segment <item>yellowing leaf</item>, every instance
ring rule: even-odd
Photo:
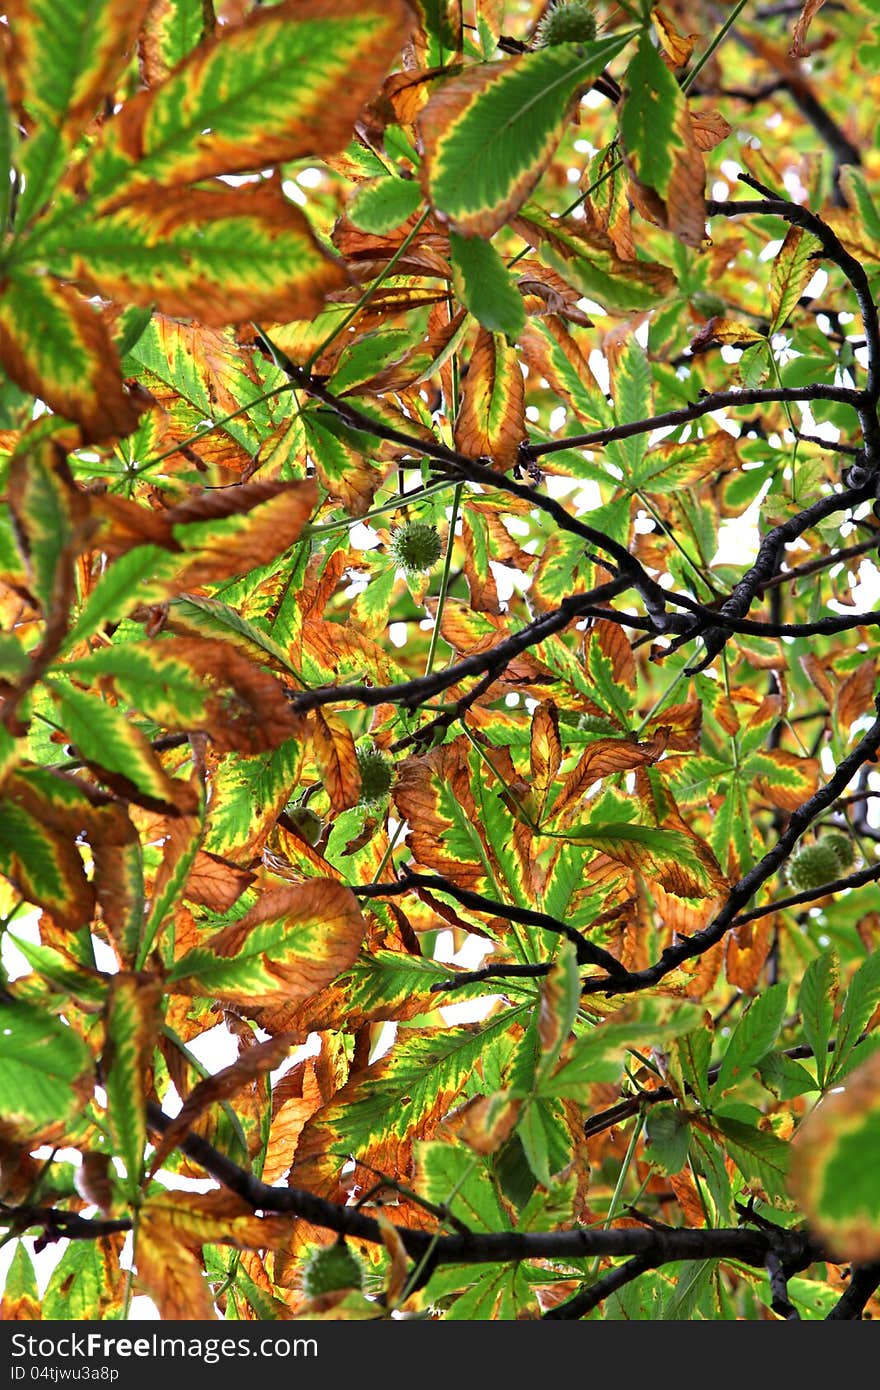
[[[816,269],[816,253],[821,250],[818,240],[802,228],[793,226],[788,229],[783,244],[774,260],[770,283],[771,321],[769,331],[770,336],[782,328],[792,312]]]
[[[422,172],[424,190],[439,214],[457,231],[467,236],[490,237],[529,196],[562,136],[564,120],[576,91],[588,85],[629,40],[629,32],[589,43],[560,45],[503,62],[472,66],[439,87],[418,119],[425,150]]]
[[[105,1021],[106,1035],[101,1067],[102,1082],[107,1094],[107,1116],[114,1156],[122,1158],[126,1168],[125,1191],[130,1198],[135,1197],[141,1182],[147,1133],[145,1091],[148,1081],[159,1024],[162,989],[158,979],[127,972],[119,972],[110,979]]]
[[[314,752],[324,786],[334,811],[342,811],[357,804],[361,788],[361,777],[351,730],[339,715],[318,709],[312,714],[310,725]]]
[[[866,1263],[880,1257],[880,1195],[876,1181],[876,1156],[880,1133],[880,1054],[873,1054],[847,1077],[841,1088],[827,1095],[802,1123],[793,1141],[789,1184],[812,1229],[839,1260]]]
[[[280,1034],[243,1051],[236,1062],[200,1082],[186,1098],[182,1107],[158,1142],[151,1160],[149,1177],[156,1173],[168,1155],[209,1106],[234,1096],[267,1072],[276,1069],[287,1055],[294,1040],[292,1035]]]
[[[475,457],[488,457],[499,470],[510,468],[516,461],[518,448],[527,435],[524,411],[524,384],[516,351],[507,345],[503,337],[480,327],[470,360],[459,413],[455,425],[455,444],[460,451]]]
[[[303,213],[283,195],[279,184],[262,182],[237,188],[161,189],[100,216],[59,230],[40,239],[41,254],[51,257],[55,271],[92,288],[107,298],[158,308],[166,315],[198,318],[204,325],[217,326],[273,316],[285,319],[311,318],[322,309],[325,296],[347,286],[345,268],[320,245]]]
[[[6,74],[12,101],[30,128],[19,162],[26,181],[19,197],[18,216],[22,223],[38,210],[63,170],[65,157],[124,69],[133,50],[141,22],[148,7],[148,0],[73,0],[65,6],[63,22],[59,22],[58,6],[50,0],[13,0],[6,6],[8,45]]]
[[[182,956],[169,971],[168,986],[175,993],[216,995],[244,1007],[295,1002],[317,992],[350,965],[357,956],[366,926],[351,890],[331,879],[319,879],[267,890],[255,906],[243,916]]]
[[[124,188],[127,199],[151,185],[176,186],[223,174],[232,174],[279,164],[304,156],[336,153],[350,140],[359,110],[378,85],[408,35],[409,17],[400,0],[332,0],[283,0],[280,5],[254,11],[239,25],[222,29],[200,46],[155,89],[137,94],[104,128],[103,137],[90,158],[91,196],[117,203]]]
[[[8,375],[25,391],[44,400],[57,414],[78,424],[84,444],[127,435],[136,427],[141,408],[123,386],[116,349],[100,313],[71,287],[47,275],[39,277],[18,275],[0,282],[0,361]]]

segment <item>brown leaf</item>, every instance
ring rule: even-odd
[[[562,788],[553,803],[552,812],[554,822],[560,816],[577,808],[591,785],[602,778],[618,772],[653,764],[665,750],[666,742],[662,729],[658,727],[650,741],[640,742],[632,737],[614,738],[597,738],[590,743],[576,765],[565,777]]]
[[[216,1316],[201,1261],[181,1245],[173,1226],[148,1202],[141,1210],[136,1255],[138,1287],[153,1299],[163,1319],[202,1321],[214,1320]]]
[[[691,112],[691,121],[694,138],[700,151],[709,152],[731,134],[732,128],[729,123],[719,111],[713,109],[702,112]]]
[[[835,706],[835,691],[828,674],[830,668],[829,664],[821,659],[815,653],[809,652],[799,658],[801,666],[807,676],[831,708]]]
[[[843,681],[837,693],[836,704],[837,717],[840,724],[847,730],[857,718],[872,709],[876,682],[876,664],[874,658],[867,658]]]
[[[291,739],[304,736],[306,722],[291,711],[286,691],[277,678],[259,667],[228,643],[202,638],[171,638],[166,642],[169,654],[185,663],[202,677],[212,693],[206,704],[204,720],[189,724],[191,729],[202,728],[210,735],[216,753],[237,751],[250,755],[272,750]]]
[[[360,796],[361,778],[352,732],[339,715],[333,712],[326,713],[320,709],[313,712],[310,723],[315,758],[325,790],[330,800],[332,810],[338,813],[356,805]]]
[[[662,53],[668,57],[672,68],[682,67],[689,61],[695,45],[700,37],[697,33],[683,35],[677,28],[671,17],[660,5],[652,7],[651,15],[662,45]]]
[[[153,1155],[148,1176],[153,1177],[170,1153],[208,1107],[233,1096],[264,1074],[278,1067],[297,1040],[289,1034],[281,1034],[246,1050],[236,1062],[200,1082],[185,1100],[183,1106],[159,1140]]]
[[[195,48],[164,81],[128,100],[114,118],[102,127],[97,156],[114,160],[122,167],[112,191],[116,206],[149,186],[159,159],[163,184],[179,186],[222,175],[245,173],[300,158],[337,153],[350,141],[361,107],[379,86],[412,27],[412,15],[400,0],[368,7],[357,0],[283,0],[280,4],[251,11],[241,23],[224,25]],[[270,94],[266,99],[268,114],[237,140],[222,130],[205,130],[199,140],[187,142],[171,161],[162,145],[169,101],[182,102],[185,89],[200,90],[208,80],[218,81],[215,57],[219,45],[235,46],[241,69],[254,54],[271,49],[284,26],[299,22],[360,16],[375,19],[362,27],[348,56],[349,66],[344,84],[338,81],[339,55],[330,52],[324,74],[315,66],[301,102],[291,102],[289,113]]]
[[[544,701],[535,710],[532,717],[530,748],[530,765],[533,788],[541,806],[559,769],[562,758],[558,711],[552,701]]]
[[[255,876],[253,872],[241,868],[218,856],[203,850],[198,850],[189,874],[183,895],[190,901],[206,907],[214,912],[225,913],[232,907],[244,891],[253,883]]]

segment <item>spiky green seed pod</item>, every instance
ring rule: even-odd
[[[344,1242],[337,1242],[332,1245],[313,1250],[307,1258],[302,1269],[301,1282],[303,1293],[311,1300],[332,1292],[350,1289],[362,1289],[363,1271],[361,1264]]]
[[[853,865],[855,858],[855,853],[853,845],[848,835],[841,831],[834,831],[823,835],[819,843],[823,846],[832,850],[837,859],[839,871],[844,872]]]
[[[419,522],[409,522],[391,532],[391,554],[398,565],[411,575],[428,572],[435,566],[442,552],[442,542],[436,527],[427,523]]]
[[[787,868],[788,883],[797,892],[813,890],[840,877],[840,866],[835,850],[822,841],[804,846],[792,857]]]
[[[287,816],[297,833],[310,845],[314,846],[318,843],[324,828],[323,820],[317,813],[307,806],[294,804],[290,804],[286,809]]]
[[[546,48],[565,43],[579,43],[590,42],[596,38],[597,25],[592,6],[583,0],[570,0],[570,3],[554,3],[547,10],[537,27],[532,43],[533,48]]]
[[[361,791],[358,805],[363,806],[373,805],[383,800],[390,790],[394,779],[394,764],[377,748],[373,746],[357,750],[357,760],[361,775]]]

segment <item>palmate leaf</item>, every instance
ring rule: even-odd
[[[202,324],[216,327],[271,315],[280,319],[308,318],[320,311],[326,295],[347,285],[345,269],[319,244],[304,215],[273,182],[235,188],[164,189],[101,216],[64,223],[38,239],[29,254],[50,259],[56,273],[118,301],[156,307],[167,316],[197,317]]]
[[[336,153],[348,142],[361,106],[376,89],[406,38],[411,21],[402,3],[353,0],[282,0],[281,4],[251,13],[245,21],[205,42],[157,87],[130,100],[107,126],[89,159],[86,178],[93,200],[110,202],[154,184],[172,187],[223,174],[235,174],[311,155]]]
[[[95,113],[103,96],[111,90],[129,59],[149,0],[65,0],[61,5],[50,0],[11,0],[7,8],[11,46],[7,70],[13,103],[35,127],[17,160],[25,183],[17,206],[17,220],[20,227],[37,211],[56,183],[73,143]]]
[[[611,59],[625,47],[632,35],[628,32],[591,43],[564,45],[527,54],[506,62],[474,66],[441,86],[418,119],[426,149],[422,170],[423,188],[435,209],[454,230],[466,236],[490,237],[528,197],[551,157],[562,134],[564,120],[576,91],[589,85]]]
[[[355,1074],[305,1126],[298,1146],[291,1180],[297,1183],[308,1173],[326,1179],[336,1174],[344,1157],[366,1156],[374,1145],[400,1143],[431,1115],[445,1113],[455,1096],[460,1094],[482,1052],[492,1040],[509,1027],[515,1011],[507,1011],[481,1026],[469,1025],[450,1029],[409,1031],[384,1057],[363,1071]]]

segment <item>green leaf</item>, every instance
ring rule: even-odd
[[[107,990],[105,981],[97,972],[78,965],[68,957],[50,947],[34,944],[10,930],[10,938],[37,974],[58,991],[68,995],[75,1000],[94,1004],[103,1003]]]
[[[815,271],[817,263],[816,252],[822,253],[818,239],[800,227],[791,226],[788,230],[782,245],[774,261],[771,273],[770,292],[771,321],[768,331],[768,338],[783,327],[792,312]]]
[[[760,1183],[771,1200],[786,1196],[786,1181],[789,1158],[789,1145],[772,1133],[732,1117],[716,1116],[715,1122],[725,1137],[729,1154],[746,1178]]]
[[[482,1161],[467,1150],[447,1143],[422,1140],[414,1145],[415,1161],[415,1190],[428,1201],[443,1207],[472,1230],[488,1232],[510,1229],[510,1223],[487,1175]]]
[[[450,235],[454,286],[459,297],[478,321],[489,331],[502,333],[512,340],[518,338],[525,325],[525,311],[521,295],[499,254],[490,241],[477,237],[466,238],[452,231]]]
[[[716,1266],[713,1260],[683,1262],[679,1267],[674,1286],[663,1303],[662,1320],[688,1321],[694,1317],[698,1303],[711,1289],[713,1276]]]
[[[417,182],[394,177],[382,177],[362,184],[347,210],[348,217],[356,227],[373,234],[381,235],[389,232],[402,223],[415,212],[422,202],[422,190]]]
[[[588,845],[643,873],[656,875],[666,890],[684,896],[707,896],[718,883],[717,870],[713,870],[710,856],[701,854],[697,847],[699,843],[683,832],[622,822],[596,823],[589,821],[573,827],[565,832],[564,839]]]
[[[869,238],[876,243],[880,243],[880,212],[871,194],[864,174],[855,165],[847,165],[841,171],[841,184],[848,202],[857,214],[862,228]]]
[[[157,545],[140,545],[125,553],[108,566],[87,598],[69,632],[61,654],[92,635],[101,626],[115,624],[139,605],[160,601],[166,596],[170,582],[179,571],[180,563],[179,556]]]
[[[748,389],[761,387],[770,375],[772,364],[772,352],[769,342],[759,342],[743,350],[738,363],[739,376],[743,386]]]
[[[69,567],[75,545],[77,514],[82,508],[69,475],[51,445],[39,444],[14,456],[10,462],[8,504],[16,524],[16,537],[28,572],[30,589],[47,617],[53,611],[59,579],[63,574],[65,559]]]
[[[308,1123],[300,1136],[299,1152],[335,1156],[340,1159],[369,1153],[371,1146],[402,1140],[431,1113],[446,1113],[453,1098],[461,1093],[482,1053],[498,1035],[505,1033],[521,1010],[506,1010],[485,1024],[454,1027],[443,1030],[407,1031],[381,1059],[352,1077]]]
[[[685,102],[679,84],[652,43],[647,29],[640,36],[637,52],[629,64],[626,79],[626,93],[620,116],[620,132],[628,154],[635,164],[640,180],[664,197],[668,189],[674,166],[673,152],[681,143],[676,131],[677,110]]]
[[[54,677],[47,684],[56,703],[60,723],[84,760],[99,769],[112,784],[122,778],[132,797],[149,807],[187,812],[196,809],[198,793],[192,784],[170,777],[164,770],[143,735],[129,721],[121,709],[110,705],[93,695],[81,692],[72,685]]]
[[[839,1261],[870,1262],[880,1257],[880,1187],[877,1182],[877,1155],[880,1144],[880,1054],[876,1051],[847,1078],[846,1085],[829,1093],[803,1121],[792,1146],[790,1186],[811,1227]]]
[[[166,985],[175,993],[218,996],[243,1006],[294,1003],[312,996],[353,963],[360,948],[366,926],[351,891],[335,880],[316,878],[298,886],[286,885],[266,891],[255,906],[239,919],[177,959],[168,971]]]
[[[141,1185],[147,1136],[145,1083],[152,1063],[161,992],[158,979],[147,980],[128,971],[112,976],[105,1020],[105,1040],[101,1068],[102,1080],[107,1096],[107,1120],[114,1154],[122,1159],[125,1167],[123,1190],[130,1199],[135,1199]]]
[[[0,800],[0,872],[15,885],[24,899],[46,909],[64,926],[73,930],[91,917],[94,905],[93,890],[86,877],[82,859],[71,834],[51,828],[24,806],[2,796]]]
[[[687,1118],[678,1107],[670,1104],[659,1104],[651,1107],[646,1117],[646,1129],[649,1142],[648,1156],[667,1174],[676,1174],[681,1171],[687,1160],[691,1135],[690,1126]]]
[[[506,62],[474,66],[441,87],[418,118],[426,148],[422,172],[430,200],[457,233],[490,237],[528,197],[557,146],[571,102],[578,90],[587,86],[626,45],[633,34],[627,32],[591,43],[560,46],[530,53]]]
[[[579,1011],[581,1000],[581,985],[575,947],[571,941],[564,941],[560,946],[556,959],[541,986],[538,1010],[538,1022],[540,1053],[534,1081],[538,1085],[551,1074],[570,1035]]]
[[[837,1036],[832,1065],[828,1079],[830,1084],[840,1074],[850,1053],[856,1045],[859,1035],[880,1003],[880,949],[868,957],[856,971],[852,977],[844,997],[837,1030]]]
[[[667,266],[648,260],[620,260],[607,238],[588,236],[584,228],[570,219],[554,219],[530,203],[517,220],[517,228],[537,246],[541,260],[561,274],[564,279],[588,299],[597,303],[610,313],[623,314],[652,308],[672,294],[677,286],[675,274]],[[580,396],[588,394],[588,384],[582,384]]]
[[[567,1097],[584,1100],[589,1086],[599,1082],[617,1081],[622,1073],[625,1049],[648,1041],[653,1045],[672,1040],[694,1028],[700,1013],[699,1006],[683,1002],[677,1008],[674,1018],[665,1022],[654,1019],[635,1020],[627,1023],[604,1023],[576,1041],[558,1070],[543,1083],[539,1093],[550,1096]]]
[[[75,139],[97,110],[101,99],[113,85],[126,64],[147,6],[140,0],[67,0],[61,19],[57,5],[50,0],[27,0],[26,6],[16,5],[11,13],[15,73],[22,90],[22,104],[34,126],[18,161],[23,180],[16,220],[21,228],[48,198],[56,181],[63,174],[65,158]]]
[[[89,161],[91,197],[130,195],[148,185],[179,186],[215,176],[259,169],[305,156],[338,153],[347,144],[362,106],[379,86],[407,34],[410,19],[400,4],[339,0],[330,8],[297,0],[283,0],[279,5],[251,12],[241,24],[219,28],[159,84],[129,101],[115,120],[106,124]]]
[[[760,1060],[772,1049],[781,1028],[787,1005],[787,985],[777,984],[768,987],[753,1001],[731,1035],[712,1092],[713,1099],[719,1098],[738,1081],[752,1072]]]
[[[40,397],[54,412],[79,424],[85,443],[130,433],[138,423],[139,409],[124,388],[115,349],[107,325],[94,308],[69,285],[48,276],[15,276],[8,279],[0,296],[0,358],[9,376],[26,392]]]
[[[94,1058],[84,1042],[72,1028],[40,1008],[15,1000],[0,1001],[0,1111],[6,1124],[30,1139],[39,1132],[57,1125],[63,1130],[74,1117],[93,1088]]]
[[[829,1064],[828,1047],[834,1020],[835,1001],[838,981],[838,967],[836,955],[832,950],[827,950],[808,965],[802,978],[797,1005],[801,1018],[804,1037],[813,1050],[816,1061],[818,1086],[824,1091]]]
[[[457,1273],[460,1282],[469,1284],[468,1289],[446,1307],[445,1317],[450,1320],[484,1321],[517,1320],[525,1310],[534,1308],[534,1298],[524,1264],[517,1263],[512,1265],[491,1264],[481,1267],[475,1277],[472,1266],[450,1268],[448,1279],[454,1279]],[[438,1281],[435,1275],[429,1286],[432,1297],[437,1295],[433,1292]]]
[[[322,310],[325,295],[342,289],[347,282],[343,267],[318,241],[302,211],[285,197],[280,186],[260,181],[232,189],[218,182],[210,187],[144,191],[134,202],[101,214],[60,220],[20,252],[19,260],[50,261],[56,274],[70,280],[92,284],[107,299],[134,303],[172,316],[198,318],[202,324],[218,327],[251,318],[277,317],[283,321],[311,317]]]
[[[251,658],[268,664],[279,670],[297,673],[291,663],[284,647],[233,607],[217,599],[188,594],[174,598],[169,605],[171,624],[174,631],[227,642]]]
[[[572,1161],[573,1140],[560,1106],[544,1097],[533,1097],[525,1105],[516,1126],[516,1130],[532,1172],[540,1184],[545,1187],[550,1184],[555,1174],[562,1172]]]

